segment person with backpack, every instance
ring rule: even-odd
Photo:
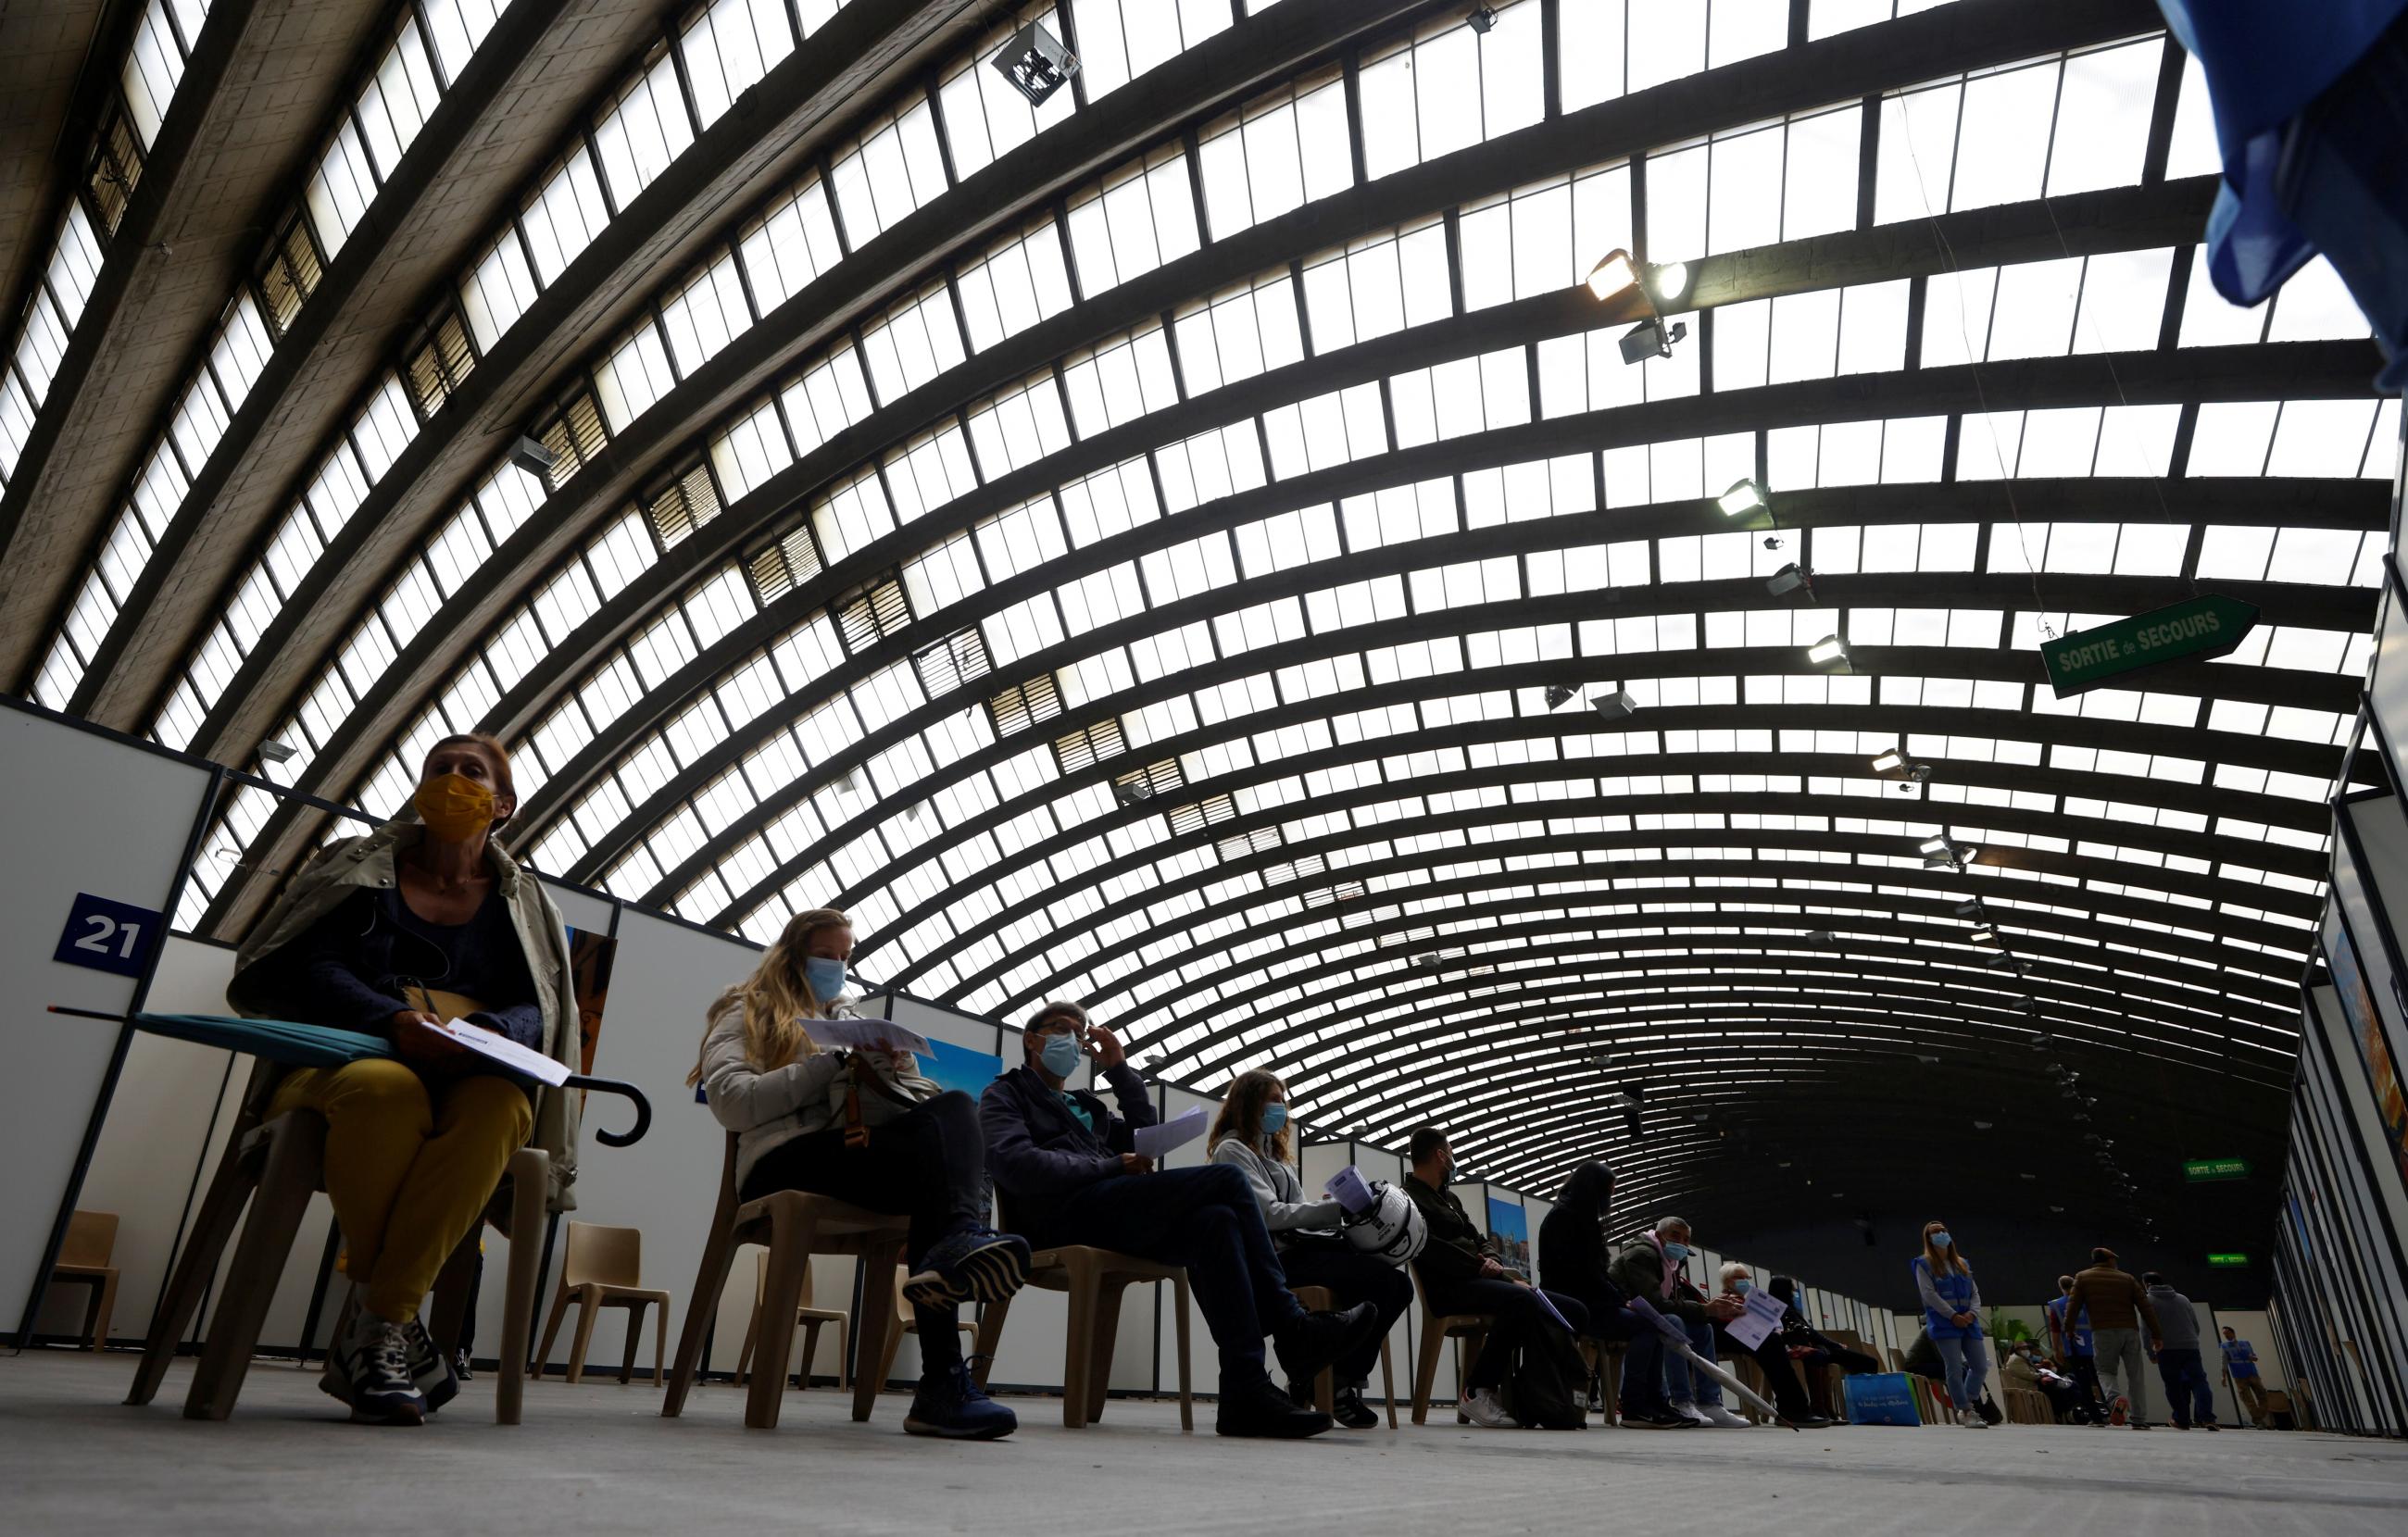
[[[1376,1428],[1379,1416],[1363,1400],[1370,1371],[1379,1359],[1380,1345],[1413,1299],[1412,1283],[1402,1268],[1356,1248],[1340,1234],[1344,1211],[1337,1200],[1308,1201],[1292,1162],[1285,1085],[1269,1072],[1254,1068],[1233,1080],[1207,1139],[1211,1162],[1234,1166],[1247,1178],[1272,1238],[1289,1288],[1325,1288],[1340,1308],[1367,1302],[1378,1312],[1378,1328],[1333,1365],[1332,1419],[1351,1430]],[[1314,1382],[1290,1380],[1287,1394],[1300,1405],[1313,1402]]]
[[[1496,1320],[1462,1387],[1457,1409],[1470,1423],[1487,1428],[1513,1428],[1522,1422],[1501,1402],[1500,1390],[1526,1356],[1540,1363],[1532,1373],[1563,1377],[1562,1399],[1570,1402],[1570,1384],[1578,1369],[1574,1340],[1589,1327],[1588,1310],[1572,1295],[1538,1291],[1529,1281],[1503,1265],[1491,1240],[1471,1221],[1459,1200],[1446,1188],[1455,1167],[1447,1133],[1433,1125],[1414,1131],[1407,1148],[1412,1170],[1401,1187],[1425,1216],[1428,1240],[1413,1262],[1434,1314],[1486,1314]],[[1570,1416],[1549,1392],[1549,1416],[1532,1416],[1535,1424]],[[1563,1366],[1567,1354],[1575,1364],[1569,1373]]]
[[[1945,1364],[1943,1382],[1956,1404],[1956,1423],[1962,1428],[1989,1428],[1980,1410],[1989,1359],[1980,1319],[1981,1299],[1971,1271],[1943,1222],[1931,1221],[1923,1229],[1923,1248],[1910,1265],[1925,1312],[1925,1331]]]

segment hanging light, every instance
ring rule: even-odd
[[[1950,841],[1944,835],[1933,835],[1923,840],[1918,846],[1919,851],[1927,856],[1948,854],[1951,850]]]
[[[1969,933],[1968,938],[1970,942],[1979,944],[1994,943],[1997,937],[1995,932],[1986,925],[1975,929]]]
[[[1902,768],[1907,761],[1899,748],[1890,747],[1874,755],[1870,761],[1871,766],[1876,772],[1890,772]]]
[[[1757,510],[1770,508],[1769,493],[1763,485],[1752,477],[1744,477],[1736,482],[1716,499],[1718,506],[1726,517],[1735,518],[1744,516]]]
[[[1543,692],[1549,709],[1554,710],[1561,707],[1577,696],[1577,690],[1564,685],[1551,685]]]
[[[1040,106],[1080,69],[1079,58],[1040,23],[1032,22],[1014,33],[990,62],[1033,106]]]
[[[1627,250],[1616,249],[1598,263],[1587,277],[1586,282],[1595,297],[1601,301],[1609,300],[1639,284],[1637,270]]]
[[[1783,566],[1766,580],[1765,586],[1770,596],[1780,597],[1803,588],[1811,598],[1813,594],[1813,573],[1800,564],[1792,562]]]
[[[1648,268],[1648,282],[1654,298],[1659,304],[1670,304],[1678,301],[1686,292],[1690,277],[1688,265],[1683,262],[1672,262]]]
[[[1834,634],[1812,644],[1807,650],[1807,661],[1817,665],[1829,665],[1835,663],[1845,663],[1849,659],[1844,644]]]

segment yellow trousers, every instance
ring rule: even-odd
[[[431,1084],[399,1060],[375,1058],[331,1069],[296,1069],[279,1082],[269,1115],[310,1108],[327,1119],[324,1179],[345,1245],[344,1273],[361,1288],[363,1307],[387,1321],[403,1322],[416,1316],[446,1259],[478,1222],[511,1156],[530,1136],[534,1113],[526,1092],[503,1077],[473,1076]]]

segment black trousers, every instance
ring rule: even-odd
[[[1483,1391],[1501,1387],[1520,1347],[1543,1325],[1552,1322],[1536,1289],[1511,1281],[1489,1279],[1433,1281],[1425,1274],[1424,1281],[1432,1309],[1439,1314],[1487,1314],[1497,1320],[1463,1386],[1466,1391]],[[1550,1291],[1546,1295],[1577,1336],[1589,1330],[1589,1311],[1576,1297]]]
[[[1380,1345],[1412,1301],[1412,1287],[1405,1270],[1363,1253],[1340,1239],[1297,1237],[1280,1255],[1289,1288],[1322,1287],[1331,1291],[1337,1311],[1368,1302],[1375,1306],[1381,1318],[1381,1333],[1353,1354],[1333,1363],[1334,1379],[1340,1386],[1365,1387],[1378,1359]]]
[[[914,1265],[940,1238],[984,1220],[987,1200],[983,1137],[975,1101],[961,1091],[947,1091],[871,1130],[867,1146],[847,1147],[841,1127],[806,1134],[768,1150],[749,1173],[739,1194],[747,1201],[787,1188],[829,1197],[878,1212],[910,1217],[909,1253]],[[956,1306],[914,1305],[924,1371],[932,1374],[959,1361]]]
[[[1753,1350],[1744,1346],[1719,1323],[1714,1326],[1718,1354],[1727,1360],[1744,1356],[1753,1358],[1768,1381],[1776,1406],[1784,1418],[1797,1420],[1810,1416],[1813,1410],[1799,1375],[1794,1368],[1779,1331],[1768,1334]]]

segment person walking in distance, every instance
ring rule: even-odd
[[[2244,1402],[2253,1423],[2263,1426],[2266,1416],[2266,1397],[2257,1355],[2250,1342],[2240,1339],[2231,1326],[2222,1328],[2221,1348],[2224,1359],[2226,1378],[2239,1399]]]
[[[2197,1311],[2188,1298],[2175,1290],[2161,1274],[2150,1271],[2143,1278],[2148,1299],[2157,1315],[2161,1342],[2156,1357],[2161,1382],[2168,1395],[2171,1417],[2176,1429],[2188,1430],[2195,1424],[2208,1430],[2218,1430],[2211,1385],[2204,1369]]]
[[[2095,1426],[2108,1423],[2097,1366],[2093,1335],[2086,1316],[2069,1308],[2070,1296],[2073,1287],[2073,1276],[2066,1274],[2058,1278],[2059,1295],[2046,1304],[2047,1324],[2057,1358],[2086,1397],[2082,1417]]]
[[[2076,1274],[2067,1299],[2069,1315],[2089,1317],[2101,1382],[2112,1373],[2116,1379],[2120,1400],[2111,1400],[2112,1413],[2124,1414],[2132,1429],[2147,1429],[2149,1406],[2144,1359],[2160,1346],[2159,1326],[2154,1305],[2139,1281],[2118,1267],[2114,1250],[2101,1246],[2091,1251],[2092,1265]]]

